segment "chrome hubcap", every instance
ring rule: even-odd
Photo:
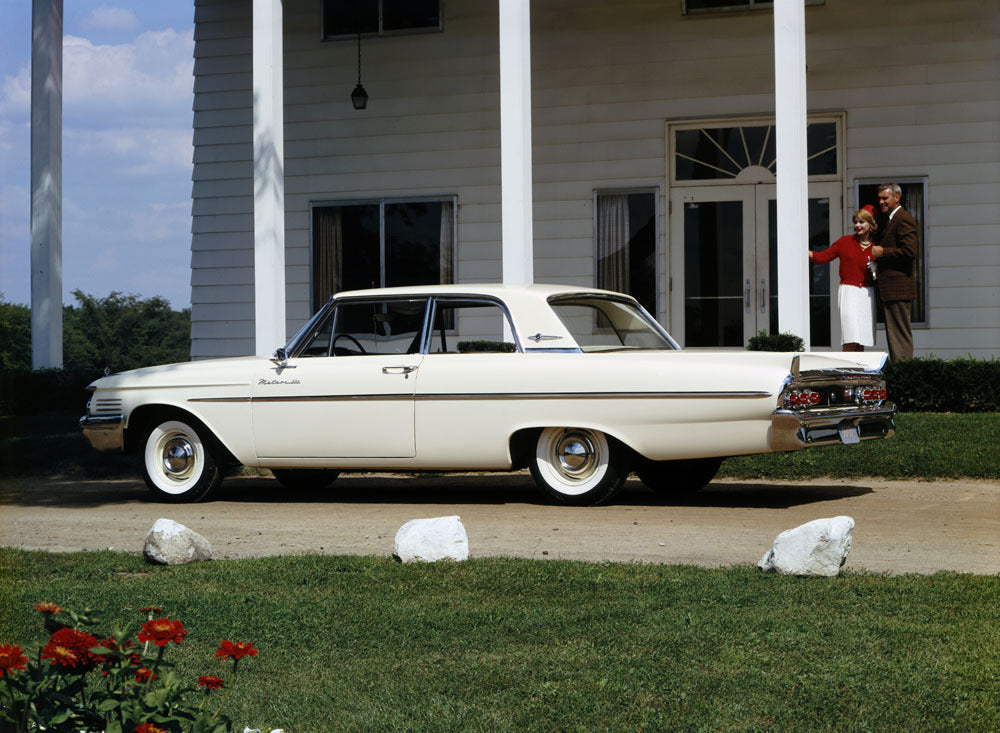
[[[166,473],[174,478],[182,478],[191,471],[194,465],[194,450],[192,445],[184,436],[174,436],[165,442],[162,453],[162,464]]]
[[[557,443],[555,453],[560,470],[566,477],[578,480],[586,478],[593,472],[597,463],[597,452],[593,443],[587,435],[581,433],[571,432],[563,435]]]

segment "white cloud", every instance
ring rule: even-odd
[[[64,36],[63,107],[63,292],[77,288],[99,295],[115,290],[167,297],[177,308],[186,306],[190,297],[190,202],[192,142],[193,35],[190,27],[180,32],[171,29],[140,33],[126,43],[103,44],[75,35]],[[9,299],[28,302],[28,251],[30,64],[27,59],[0,78],[0,285]],[[103,28],[135,21],[103,5],[80,27]]]
[[[171,108],[183,103],[190,111],[193,77],[193,37],[169,30],[141,33],[131,44],[97,45],[84,38],[69,36],[64,37],[64,92],[66,105],[78,105],[81,109],[98,113],[107,118],[115,111]]]
[[[83,27],[89,30],[131,30],[138,27],[139,20],[133,11],[128,9],[106,5],[100,5],[82,20]]]
[[[30,100],[31,88],[30,69],[22,66],[14,76],[6,75],[0,88],[0,119],[6,119],[18,117],[27,119],[30,108]]]

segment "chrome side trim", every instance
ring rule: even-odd
[[[772,397],[773,393],[765,391],[693,392],[587,392],[539,393],[439,393],[423,394],[401,393],[338,395],[299,395],[275,396],[199,398],[190,398],[189,402],[239,403],[244,402],[322,402],[345,401],[470,401],[531,399],[536,400],[610,399],[755,399]]]
[[[208,398],[189,398],[186,402],[205,402],[228,403],[232,403],[251,402],[253,398],[248,396],[246,397],[230,397]]]
[[[94,449],[104,453],[122,453],[124,449],[124,415],[103,415],[99,416],[87,415],[82,417],[79,422],[82,432]]]

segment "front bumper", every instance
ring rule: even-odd
[[[124,429],[125,421],[123,415],[103,415],[99,416],[87,415],[80,419],[80,426],[84,435],[93,447],[101,453],[124,453]]]
[[[770,443],[772,451],[791,451],[822,445],[850,444],[865,440],[892,437],[895,433],[894,417],[896,406],[892,403],[886,403],[869,407],[852,407],[797,411],[784,409],[777,410],[772,414]]]

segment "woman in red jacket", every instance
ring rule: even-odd
[[[872,238],[877,229],[873,214],[873,207],[867,206],[853,214],[854,234],[839,238],[826,250],[817,252],[809,251],[809,258],[815,263],[827,263],[839,257],[840,284],[838,294],[838,304],[840,313],[843,351],[864,351],[864,347],[874,345],[874,257],[871,252]]]

